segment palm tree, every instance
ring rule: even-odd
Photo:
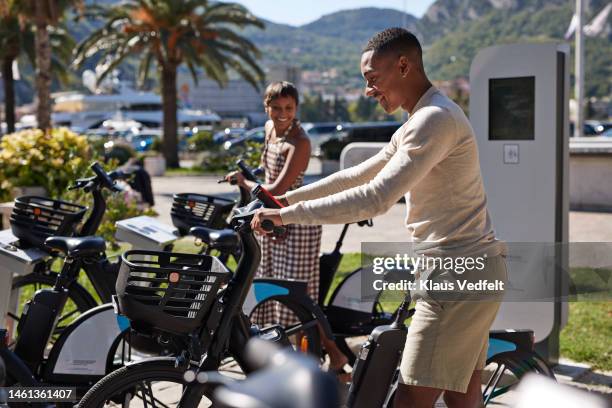
[[[20,53],[20,47],[21,41],[20,36],[21,32],[18,19],[15,15],[10,14],[8,10],[2,10],[2,14],[0,17],[0,56],[1,72],[5,97],[4,101],[5,113],[5,119],[7,126],[7,133],[13,133],[15,130],[15,99],[13,69],[13,65]]]
[[[57,26],[65,11],[71,6],[82,8],[83,0],[0,0],[4,3],[11,3],[19,17],[25,20],[35,28],[35,37],[34,41],[36,76],[35,84],[37,99],[37,122],[40,129],[47,130],[51,128],[51,95],[50,97],[53,63],[52,52],[52,45],[50,39],[50,31]]]
[[[14,89],[13,64],[22,54],[26,55],[31,66],[36,68],[35,39],[35,30],[32,24],[27,21],[17,0],[0,0],[0,62],[5,94],[5,118],[7,125],[7,134],[15,131],[15,93]],[[63,83],[70,83],[70,75],[65,62],[70,60],[71,52],[75,44],[64,25],[49,28],[49,37],[52,50],[49,73],[57,78]]]
[[[163,152],[169,167],[178,167],[177,106],[177,70],[182,64],[186,65],[197,85],[198,68],[203,68],[206,74],[222,86],[228,81],[228,68],[232,69],[258,89],[264,74],[255,59],[260,55],[253,43],[233,31],[232,26],[242,28],[250,25],[263,28],[263,23],[242,6],[234,3],[210,2],[206,0],[130,0],[120,5],[98,11],[106,20],[105,26],[94,32],[77,47],[74,63],[80,66],[87,57],[98,56],[106,68],[98,80],[99,82],[128,56],[140,55],[140,63],[138,71],[138,79],[141,84],[147,79],[152,60],[156,62],[162,91],[163,113]]]

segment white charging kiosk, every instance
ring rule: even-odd
[[[560,254],[561,266],[552,266],[542,258],[536,257],[526,261],[524,256],[512,256],[513,242],[537,249],[536,243],[550,244],[558,248],[554,243],[568,243],[568,145],[569,45],[544,43],[539,44],[515,44],[490,47],[479,52],[472,63],[470,73],[470,118],[478,143],[481,168],[487,196],[489,209],[497,236],[510,244],[508,260],[510,282],[530,267],[532,271],[552,267],[556,300],[563,293],[564,285],[562,268],[567,269],[567,253]],[[538,350],[553,363],[558,360],[559,350],[558,335],[567,319],[567,303],[552,300],[535,302],[508,301],[503,304],[494,325],[495,329],[529,328],[534,330]]]

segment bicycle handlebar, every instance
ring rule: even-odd
[[[239,159],[236,163],[241,172],[247,180],[255,182],[257,182],[257,179],[253,171],[246,163],[243,159]]]
[[[125,180],[131,176],[131,174],[120,170],[115,170],[109,173],[106,173],[100,164],[95,161],[90,167],[96,176],[85,178],[77,179],[74,184],[68,188],[69,190],[82,189],[87,192],[89,192],[96,187],[99,186],[103,187],[115,192],[121,191],[121,189],[116,186],[115,181],[120,180]]]

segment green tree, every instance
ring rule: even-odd
[[[0,59],[2,80],[5,98],[4,102],[5,106],[5,119],[7,126],[7,133],[13,133],[15,130],[15,96],[13,70],[13,64],[19,56],[21,40],[21,31],[18,19],[16,15],[12,13],[10,8],[1,10],[0,23]]]
[[[341,122],[350,120],[350,115],[349,113],[346,99],[340,98],[336,95],[334,98],[333,103],[332,121]]]
[[[37,56],[35,52],[36,44],[35,35],[36,31],[33,25],[23,15],[23,5],[16,0],[0,0],[0,60],[5,96],[5,115],[7,126],[7,133],[15,132],[15,86],[12,67],[21,54],[25,54],[30,64],[36,68]],[[75,42],[62,24],[57,26],[49,27],[48,32],[52,51],[51,55],[50,68],[48,74],[49,78],[54,76],[64,83],[68,83],[70,76],[66,67],[66,63],[69,59]]]
[[[202,67],[209,77],[224,86],[228,79],[228,68],[232,69],[256,88],[261,84],[263,73],[256,60],[260,53],[252,42],[233,31],[232,27],[243,28],[249,26],[263,28],[264,24],[241,5],[230,3],[211,2],[204,0],[130,0],[110,8],[95,8],[97,18],[103,17],[106,21],[103,27],[95,31],[76,48],[74,65],[80,66],[86,59],[95,55],[100,57],[106,68],[98,80],[102,79],[130,55],[141,54],[138,76],[140,84],[147,79],[152,60],[156,62],[162,91],[163,113],[163,152],[169,167],[178,167],[177,80],[177,70],[182,64],[186,65],[197,84],[198,67]]]
[[[47,130],[51,128],[51,86],[53,63],[51,34],[58,25],[66,10],[70,7],[82,8],[83,4],[82,0],[0,0],[14,9],[20,19],[24,20],[34,28],[34,41],[36,77],[35,82],[37,101],[37,109],[36,114],[39,129]]]

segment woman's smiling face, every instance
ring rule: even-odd
[[[280,129],[284,129],[288,127],[296,116],[297,110],[296,100],[290,96],[281,96],[270,101],[266,109],[269,118],[273,121],[275,128]]]

